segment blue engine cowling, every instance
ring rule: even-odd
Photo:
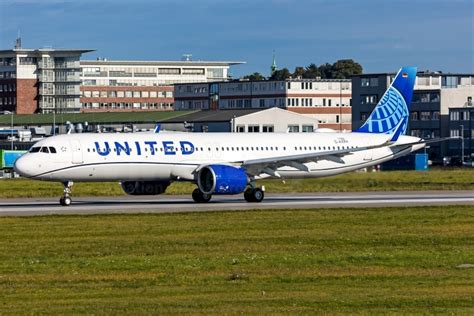
[[[197,185],[202,192],[208,194],[238,194],[243,192],[249,182],[249,179],[245,171],[241,168],[225,165],[209,165],[200,169],[197,176]]]

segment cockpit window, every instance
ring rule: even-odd
[[[50,154],[51,153],[56,153],[56,149],[53,147],[49,147]]]
[[[32,147],[29,152],[31,153],[35,153],[40,151],[41,147],[37,147],[39,146],[35,147]]]
[[[49,153],[49,151],[48,147],[41,147],[41,148],[40,152],[45,153]]]

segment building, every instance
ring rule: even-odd
[[[453,74],[427,71],[418,73],[414,89],[407,134],[424,138],[450,137],[449,116],[449,108],[458,107],[467,103],[474,93],[474,74]],[[358,129],[368,117],[395,77],[394,73],[381,73],[379,74],[365,74],[352,77],[352,130]],[[439,161],[448,154],[448,142],[432,143],[428,151],[431,160]]]
[[[0,111],[10,111],[19,114],[29,114],[39,112],[45,113],[52,112],[76,112],[81,110],[80,95],[80,58],[82,54],[93,51],[84,49],[23,49],[18,46],[14,49],[0,50]]]
[[[249,109],[231,109],[210,111],[206,110],[193,113],[166,120],[161,122],[164,129],[178,130],[196,132],[238,132],[259,133],[282,132],[312,132],[318,128],[318,120],[310,117],[282,109],[273,107],[275,108]]]
[[[81,99],[83,112],[102,111],[140,111],[163,110],[172,110],[174,101],[173,94],[173,84],[180,83],[224,81],[228,80],[230,66],[240,64],[244,62],[208,61],[192,61],[188,59],[181,61],[114,61],[103,59],[81,61]]]
[[[173,110],[173,83],[224,81],[229,79],[229,67],[243,62],[209,61],[192,61],[189,57],[183,61],[109,61],[105,59],[80,61],[82,54],[93,51],[84,49],[22,49],[19,38],[14,49],[0,50],[0,111],[10,111],[18,114],[49,113],[53,112],[60,113],[106,111],[138,111]]]
[[[280,81],[230,81],[226,82],[175,84],[175,110],[201,109],[206,110],[231,109],[258,109],[276,107],[285,109],[317,119],[320,127],[342,130],[351,130],[351,80],[303,79],[288,79]]]
[[[472,161],[474,158],[474,105],[472,99],[472,97],[463,107],[449,108],[449,130],[450,134],[449,136],[453,138],[448,141],[448,156],[453,157],[459,157],[461,161],[463,155],[465,161]]]

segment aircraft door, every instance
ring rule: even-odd
[[[83,163],[83,154],[80,141],[76,139],[74,139],[70,141],[72,153],[72,163],[75,164],[79,164]]]

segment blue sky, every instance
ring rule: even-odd
[[[38,48],[46,46],[57,48],[94,48],[97,52],[86,54],[82,59],[93,59],[100,57],[122,60],[179,60],[184,53],[192,53],[195,60],[240,60],[248,63],[233,68],[232,75],[239,76],[257,71],[268,75],[272,57],[272,50],[276,50],[278,68],[288,67],[292,72],[296,66],[306,66],[311,63],[332,63],[339,59],[351,58],[362,64],[365,72],[394,72],[402,65],[415,65],[420,69],[441,70],[445,72],[474,72],[474,0],[407,0],[395,1],[373,0],[266,0],[169,0],[0,0],[0,49],[8,49],[12,47],[18,31],[20,29],[24,48]]]

